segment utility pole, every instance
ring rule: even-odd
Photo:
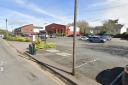
[[[8,32],[8,25],[7,27],[8,21],[6,18],[5,22],[6,20],[6,29]]]
[[[8,25],[8,20],[6,19],[5,18],[6,26],[6,37],[8,37],[8,26],[7,23]]]
[[[75,56],[76,42],[76,34],[77,20],[77,12],[78,4],[78,0],[75,0],[74,7],[74,25],[73,38],[73,63],[72,67],[73,65],[72,71],[72,75],[75,75],[75,65],[76,61]]]

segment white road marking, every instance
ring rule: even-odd
[[[49,49],[51,50],[45,50],[49,52],[55,53],[59,52],[59,50],[53,49]]]
[[[0,71],[3,72],[4,71],[4,67],[0,67]]]
[[[70,58],[72,56],[69,56],[65,57],[57,59],[57,61],[64,60],[62,59]]]
[[[64,56],[71,56],[71,54],[62,52],[63,53],[56,53],[57,55]]]
[[[79,68],[90,63],[96,62],[98,59],[94,59],[94,60],[89,61],[80,65],[75,67],[75,68]]]

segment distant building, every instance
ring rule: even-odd
[[[74,27],[75,26],[69,26],[69,28],[67,30],[67,35],[73,35]],[[78,27],[76,27],[76,35],[80,35],[80,28]]]
[[[120,33],[123,34],[121,33],[128,32],[128,25],[124,25],[121,29]]]
[[[70,26],[59,24],[51,23],[53,24],[50,24],[46,26],[45,25],[45,29],[49,35],[56,34],[56,35],[59,34],[61,36],[65,36],[63,35],[68,36],[73,35],[73,28],[74,27]],[[78,36],[80,34],[79,31],[80,30],[77,26],[76,33]]]
[[[34,34],[40,33],[39,32],[44,30],[43,27],[42,27],[33,26],[33,24],[28,24],[30,25],[26,25],[15,29],[14,32],[15,35],[19,35],[28,36],[32,36]]]
[[[118,24],[114,29],[110,29],[106,30],[108,32],[106,33],[113,34],[120,34],[126,32],[126,27],[124,25]],[[93,33],[94,34],[98,34],[105,29],[103,29],[103,26],[102,26],[95,26],[97,27],[92,27],[91,30]]]

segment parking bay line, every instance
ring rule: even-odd
[[[57,55],[64,56],[71,56],[71,54],[63,52],[59,52],[61,53],[56,53]]]
[[[66,56],[68,57],[64,57],[57,60],[58,61],[68,58],[72,57],[70,56]]]
[[[88,64],[88,63],[92,63],[97,61],[99,59],[96,59],[89,61],[80,65],[75,67],[76,69]]]
[[[53,49],[49,49],[51,50],[45,50],[49,52],[55,53],[59,52],[59,50]]]
[[[0,67],[0,71],[3,72],[4,71],[4,67]]]

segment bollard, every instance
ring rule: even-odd
[[[126,65],[126,68],[125,66],[124,71],[122,77],[122,84],[124,85],[128,85],[128,65]]]
[[[32,54],[32,46],[33,45],[29,44],[29,53]]]
[[[35,43],[32,43],[32,55],[35,55],[36,53]]]

